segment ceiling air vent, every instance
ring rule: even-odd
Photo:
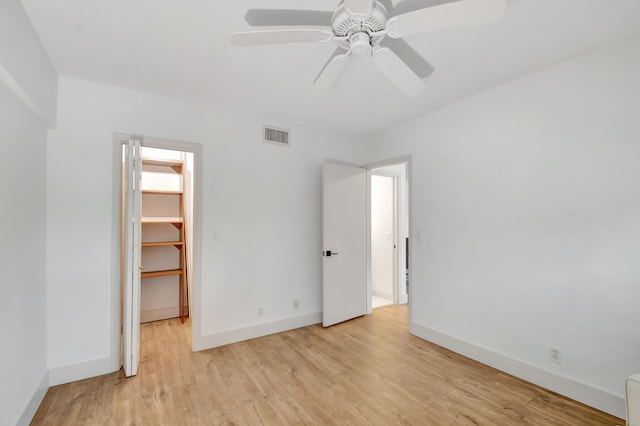
[[[265,125],[263,128],[263,140],[264,142],[276,144],[284,146],[290,146],[290,131],[288,130]]]

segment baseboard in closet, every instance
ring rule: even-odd
[[[171,307],[159,309],[140,311],[140,319],[141,323],[161,320],[179,317],[179,308],[177,305]]]

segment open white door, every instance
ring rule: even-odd
[[[325,162],[323,169],[323,326],[327,327],[365,314],[367,306],[366,296],[367,292],[366,273],[367,248],[366,243],[367,230],[366,173],[364,169]]]
[[[141,142],[139,138],[133,137],[127,143],[125,160],[126,164],[125,171],[125,205],[124,218],[125,222],[124,269],[124,298],[123,302],[124,318],[123,330],[124,350],[124,370],[127,377],[136,375],[139,361],[140,304],[141,258],[141,195],[140,182],[141,173],[140,148]]]

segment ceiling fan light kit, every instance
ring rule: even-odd
[[[350,49],[352,53],[357,54],[362,54],[370,51],[371,46],[370,37],[366,32],[358,32],[354,34],[349,38]]]
[[[250,9],[245,16],[247,23],[255,27],[272,27],[266,30],[233,33],[231,40],[237,46],[307,42],[335,42],[338,47],[313,83],[326,91],[333,85],[348,62],[351,54],[370,55],[373,62],[388,79],[407,96],[417,96],[424,88],[423,80],[435,70],[425,59],[401,38],[422,33],[497,22],[506,12],[506,0],[446,0],[438,4],[425,0],[422,8],[416,0],[401,0],[394,8],[388,0],[342,0],[325,25],[319,28],[318,24],[326,21],[330,12],[318,11],[263,9]],[[394,15],[395,8],[408,11]],[[411,3],[408,9],[403,2]]]

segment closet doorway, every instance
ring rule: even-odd
[[[133,135],[116,135],[120,147],[121,203],[121,284],[122,364],[127,376],[137,375],[141,347],[140,324],[163,321],[180,321],[182,334],[194,336],[191,327],[195,311],[196,261],[199,248],[196,239],[197,198],[196,165],[200,150],[200,145]]]

